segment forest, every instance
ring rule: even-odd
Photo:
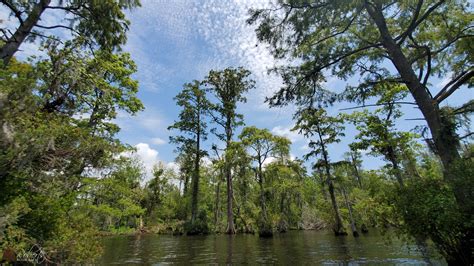
[[[35,250],[42,253],[42,262],[48,264],[93,263],[102,254],[101,238],[122,234],[170,234],[175,235],[250,234],[267,239],[292,230],[331,230],[335,237],[359,238],[373,230],[394,231],[397,237],[422,247],[433,246],[449,265],[472,265],[474,245],[474,150],[471,120],[474,109],[473,86],[474,30],[472,4],[464,0],[362,0],[358,1],[298,0],[278,0],[269,8],[249,8],[246,23],[254,28],[259,44],[267,47],[273,57],[291,62],[268,70],[282,78],[282,86],[265,100],[267,108],[293,107],[293,131],[307,139],[308,149],[301,158],[293,157],[290,139],[261,126],[248,123],[242,112],[249,93],[261,89],[249,69],[238,66],[209,70],[200,80],[184,80],[182,88],[175,88],[174,104],[179,112],[167,128],[171,135],[169,141],[175,148],[175,169],[160,163],[153,167],[152,178],[146,179],[143,164],[134,154],[136,148],[117,137],[120,129],[116,122],[118,115],[137,115],[146,108],[138,94],[140,86],[134,75],[138,70],[130,54],[123,51],[130,25],[127,13],[140,7],[139,0],[37,0],[33,1],[1,0],[0,4],[15,22],[13,29],[0,21],[0,262],[14,262],[22,250]],[[403,106],[417,109],[419,126],[409,131],[400,130],[399,123],[405,119]],[[56,12],[69,18],[68,22],[51,26],[41,19],[45,12]],[[344,136],[352,139],[343,158],[335,157],[333,148]],[[23,46],[33,43],[44,56],[16,57]],[[341,90],[324,85],[330,77],[353,81]],[[384,161],[380,169],[365,169],[364,162],[376,158]],[[448,99],[456,93],[461,93],[466,101],[460,105],[448,105]],[[328,109],[340,102],[351,105],[334,113]],[[440,89],[434,84],[447,79]]]

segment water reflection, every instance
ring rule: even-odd
[[[395,240],[388,244],[382,236],[373,231],[366,235],[361,235],[358,239],[351,236],[339,237],[333,236],[332,232],[324,231],[291,231],[283,234],[277,234],[274,238],[262,239],[252,235],[240,235],[232,236],[224,235],[194,236],[190,237],[182,236],[152,235],[122,236],[112,237],[104,239],[105,252],[99,263],[104,264],[165,264],[169,263],[186,264],[194,263],[199,264],[285,264],[296,265],[307,264],[344,265],[374,264],[395,265],[413,265],[428,264],[414,245],[406,246]],[[441,260],[431,259],[432,264],[442,265]]]

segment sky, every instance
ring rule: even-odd
[[[134,117],[120,112],[115,122],[122,128],[118,136],[122,141],[135,147],[149,174],[153,165],[160,161],[174,168],[175,146],[168,142],[170,136],[177,133],[168,131],[167,127],[177,119],[180,109],[175,104],[173,98],[181,89],[184,83],[190,82],[195,79],[202,80],[210,70],[219,70],[229,67],[241,66],[251,71],[252,77],[256,82],[256,88],[246,94],[247,103],[238,105],[238,111],[244,115],[246,125],[268,129],[275,134],[288,137],[292,142],[291,156],[301,158],[308,150],[306,140],[295,132],[290,131],[294,124],[291,117],[295,107],[274,108],[270,109],[264,102],[265,97],[270,95],[281,87],[280,77],[267,75],[267,69],[281,63],[274,60],[264,44],[258,44],[253,26],[246,25],[249,9],[269,6],[264,0],[176,0],[172,1],[158,0],[142,0],[142,6],[127,13],[131,24],[128,34],[128,41],[123,50],[129,52],[138,66],[138,71],[134,76],[140,83],[138,96],[144,104],[145,110]],[[346,136],[343,141],[330,147],[330,157],[334,160],[341,160],[348,150],[347,146],[357,133],[352,126],[346,125]],[[412,107],[404,107],[405,116],[398,122],[398,129],[411,130],[422,121],[407,121],[406,118],[418,118],[422,115]],[[339,90],[345,87],[346,82],[330,76],[325,85],[328,89]],[[466,101],[466,97],[473,98],[472,92],[456,93],[446,104],[455,104]],[[33,44],[22,45],[19,57],[39,53]],[[375,169],[384,163],[380,160],[372,157],[364,162],[364,168]],[[342,103],[329,108],[328,113],[334,115],[340,112],[341,108],[352,106],[354,104]],[[8,13],[0,7],[0,21],[8,24]],[[438,79],[433,86],[440,89],[448,79]],[[57,15],[47,15],[45,21],[58,19]],[[210,138],[203,146],[209,149],[214,139]]]

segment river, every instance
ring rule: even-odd
[[[112,236],[104,239],[104,253],[99,262],[101,264],[144,264],[148,265],[175,264],[187,265],[192,264],[262,264],[305,265],[425,265],[446,265],[440,258],[424,258],[415,245],[406,245],[396,239],[389,241],[387,237],[374,231],[356,238],[351,236],[341,237],[336,237],[329,231],[291,231],[283,234],[276,234],[273,238],[263,239],[253,235],[240,235],[230,236],[226,235],[186,236],[156,235],[150,234],[130,236]]]

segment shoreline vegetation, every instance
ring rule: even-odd
[[[193,236],[186,234],[185,227],[184,228],[185,221],[179,221],[170,226],[165,224],[157,225],[151,227],[137,228],[118,228],[111,231],[102,231],[98,232],[98,236],[114,236],[123,235],[128,236],[148,234],[151,235],[155,234],[158,235],[172,235]],[[291,231],[312,230],[316,231],[325,230],[330,230],[330,226],[322,223],[318,223],[308,227],[291,227],[277,233],[286,233],[287,231]],[[226,232],[213,231],[206,233],[199,233],[196,235],[213,235],[226,234]],[[258,235],[258,231],[237,231],[236,234],[245,234]],[[364,232],[368,234],[368,231]]]
[[[155,233],[168,231],[190,235],[252,233],[265,238],[297,228],[328,228],[338,237],[357,237],[374,229],[392,229],[397,237],[424,247],[430,242],[450,265],[472,265],[474,245],[474,150],[471,120],[474,109],[472,96],[454,106],[446,101],[474,86],[472,4],[468,1],[401,0],[395,1],[366,0],[362,1],[277,1],[272,8],[250,9],[246,23],[254,29],[259,44],[264,45],[279,64],[270,71],[281,78],[281,86],[264,100],[269,109],[292,106],[292,121],[287,133],[274,132],[260,125],[251,125],[241,112],[250,93],[264,90],[247,68],[234,66],[210,71],[198,80],[183,80],[183,88],[175,88],[176,118],[167,128],[177,156],[172,164],[156,163],[149,174],[137,154],[137,149],[119,139],[118,117],[137,115],[146,108],[138,96],[139,81],[134,78],[138,69],[130,54],[123,51],[130,25],[126,13],[141,6],[138,0],[19,1],[7,0],[0,4],[10,14],[8,29],[1,29],[0,50],[0,263],[72,264],[93,262],[101,255],[103,234]],[[43,25],[45,12],[68,18],[68,24]],[[28,41],[43,55],[24,58],[18,53]],[[295,147],[286,135],[299,135],[305,142],[304,147]],[[403,105],[417,109],[418,118],[405,117]],[[364,167],[374,157],[383,162],[376,170]],[[419,122],[414,129],[404,130],[399,126],[407,120]],[[345,82],[345,86],[336,88],[326,81],[333,77]],[[333,149],[343,146],[346,153],[338,159]],[[353,107],[335,109],[340,102]],[[294,157],[295,148],[303,156]]]

